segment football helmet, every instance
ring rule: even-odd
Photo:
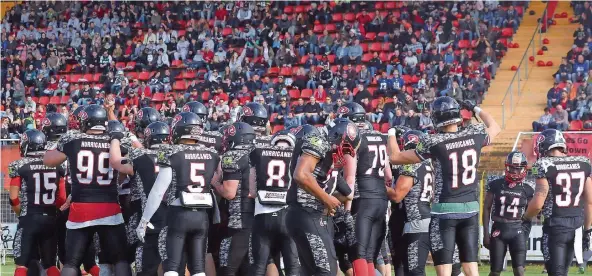
[[[203,131],[203,121],[197,114],[190,112],[181,112],[174,117],[171,123],[171,142],[175,144],[179,143],[180,139],[191,139],[196,140],[196,136],[200,135]]]
[[[338,118],[331,122],[328,127],[327,140],[331,147],[333,159],[333,164],[335,168],[342,168],[345,164],[345,160],[344,156],[348,154],[355,157],[357,149],[360,143],[360,139],[357,126],[350,120],[345,118]]]
[[[291,146],[289,147],[294,147],[296,144],[296,139],[295,135],[291,133],[289,129],[284,129],[284,130],[276,132],[272,137],[271,141],[271,145],[276,146],[278,142],[283,141],[289,144]]]
[[[540,158],[546,156],[550,150],[558,148],[562,153],[567,153],[567,144],[565,139],[561,131],[554,129],[547,129],[542,132],[535,138],[534,147],[534,151],[537,157]]]
[[[424,137],[426,135],[422,132],[417,130],[407,130],[402,136],[402,144],[403,150],[410,150],[415,149],[420,142]]]
[[[505,163],[505,178],[511,188],[513,188],[516,184],[521,182],[525,178],[527,174],[527,166],[528,164],[526,156],[520,151],[513,151],[507,155]]]
[[[242,145],[248,145],[253,144],[256,137],[255,131],[254,131],[253,127],[248,124],[244,122],[236,122],[224,129],[223,144],[224,149],[231,149],[237,146]]]
[[[462,120],[460,112],[461,108],[457,101],[450,97],[446,96],[442,96],[435,99],[431,106],[432,113],[431,117],[434,124],[437,128],[455,124],[458,124],[462,122]]]
[[[150,107],[144,107],[138,111],[135,117],[134,124],[134,131],[138,134],[143,133],[145,128],[151,123],[160,121],[161,117],[160,113],[155,109]]]
[[[186,103],[182,108],[182,112],[191,112],[196,114],[205,122],[206,118],[207,120],[208,111],[207,107],[202,103],[197,101],[193,101]]]
[[[295,137],[298,140],[310,133],[315,133],[320,134],[319,130],[315,126],[308,124],[304,124],[306,125],[301,125],[292,127],[288,129]]]
[[[71,129],[77,130],[80,129],[80,120],[79,116],[80,112],[84,109],[84,106],[78,106],[76,109],[70,112],[68,120],[68,128]]]
[[[257,129],[257,131],[264,131],[266,126],[269,119],[267,109],[263,105],[254,102],[250,102],[243,106],[239,112],[238,119],[239,122],[244,122]]]
[[[46,117],[42,121],[42,126],[41,130],[44,134],[48,140],[57,140],[62,134],[66,133],[68,127],[68,123],[66,117],[59,113],[52,112],[46,114]]]
[[[21,137],[19,146],[20,152],[22,157],[29,156],[38,156],[42,155],[45,151],[46,143],[47,143],[46,136],[41,131],[34,129],[26,130]]]
[[[338,118],[346,118],[355,123],[359,128],[363,129],[365,126],[366,116],[366,112],[364,108],[360,104],[353,102],[349,102],[337,108],[337,112],[336,113]]]
[[[107,114],[106,110],[102,106],[95,104],[91,104],[86,107],[79,113],[80,123],[80,128],[81,132],[85,132],[89,130],[99,130],[106,131]]]
[[[163,122],[153,122],[146,127],[144,131],[144,136],[143,143],[144,147],[149,148],[153,146],[153,145],[164,144],[168,143],[170,135],[170,128],[167,123]]]

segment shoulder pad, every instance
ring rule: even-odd
[[[133,148],[129,151],[128,155],[129,159],[133,161],[134,160],[146,154],[153,154],[157,153],[157,151],[152,149],[142,148]]]
[[[243,149],[232,149],[228,151],[222,156],[222,163],[221,165],[223,169],[239,169],[241,164],[241,160],[244,156],[248,156],[250,154],[251,150]]]

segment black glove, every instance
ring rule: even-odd
[[[588,251],[592,250],[592,243],[591,245],[592,239],[592,227],[591,229],[585,230],[583,234],[583,240],[582,244],[583,248],[584,251]]]
[[[469,100],[465,100],[461,102],[461,105],[462,109],[465,109],[469,111],[473,112],[474,108],[477,106],[473,101]]]
[[[108,141],[111,141],[115,139],[120,140],[122,140],[124,136],[124,133],[122,132],[117,131],[113,131],[108,133],[110,140]]]

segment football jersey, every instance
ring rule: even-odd
[[[252,227],[254,215],[254,206],[255,202],[253,198],[249,197],[251,180],[253,182],[255,175],[255,171],[250,162],[249,157],[254,148],[254,145],[242,145],[229,150],[223,155],[222,160],[223,180],[238,180],[238,185],[235,198],[229,201],[228,207],[229,217],[228,227],[236,229],[247,229]]]
[[[493,197],[493,204],[491,217],[492,221],[505,223],[506,222],[522,222],[522,216],[526,210],[528,203],[534,194],[534,183],[531,181],[524,181],[512,187],[508,186],[504,177],[500,177],[487,183],[486,192],[492,193]]]
[[[262,136],[257,136],[255,139],[255,145],[259,147],[262,146],[266,146],[271,144],[272,135],[264,135]]]
[[[198,134],[197,139],[198,143],[203,145],[207,147],[210,147],[214,149],[218,152],[222,152],[222,148],[223,148],[222,144],[223,136],[220,132],[216,131],[203,131],[199,136]]]
[[[403,204],[406,212],[406,216],[405,221],[408,222],[430,218],[431,207],[431,201],[433,192],[434,172],[430,161],[427,160],[420,163],[405,165],[399,167],[399,176],[407,176],[413,178],[413,185],[403,200]]]
[[[326,193],[331,194],[336,190],[336,181],[330,181],[332,176],[333,162],[332,155],[330,149],[330,145],[324,135],[320,135],[315,133],[310,133],[297,142],[290,165],[290,177],[294,174],[299,157],[304,153],[309,154],[319,159],[314,170],[313,174],[317,181],[317,183]],[[288,203],[297,205],[322,212],[325,208],[324,204],[314,196],[303,189],[291,179],[290,187],[288,193]],[[347,187],[337,189],[341,194],[348,195],[352,192]]]
[[[257,192],[257,196],[255,208],[255,214],[273,212],[286,206],[287,193],[290,182],[288,174],[289,167],[292,156],[293,148],[289,147],[283,147],[268,145],[257,146],[250,154],[250,163],[254,166],[256,179]]]
[[[148,195],[156,179],[160,167],[157,164],[157,158],[158,150],[154,149],[140,148],[133,148],[128,155],[128,159],[134,170],[134,174],[130,189],[131,201],[136,201],[141,200],[144,205]]]
[[[53,167],[44,166],[42,157],[25,157],[10,163],[8,167],[9,178],[19,178],[18,184],[20,188],[18,197],[21,205],[21,210],[20,217],[30,214],[42,214],[55,215],[56,211],[56,199],[58,196],[60,181],[65,175],[65,170],[63,166]]]
[[[172,178],[166,198],[168,205],[173,204],[178,198],[180,205],[193,208],[207,208],[213,206],[213,199],[211,191],[211,182],[214,175],[218,168],[220,159],[218,153],[213,149],[197,144],[181,144],[168,146],[158,150],[157,163],[160,168],[169,166],[172,170]],[[146,159],[146,164],[150,161]],[[146,158],[150,158],[149,154]],[[151,181],[146,179],[147,182]]]
[[[478,197],[479,179],[477,171],[481,149],[489,144],[489,138],[484,124],[480,123],[471,125],[454,133],[439,133],[431,135],[427,135],[420,141],[415,150],[418,157],[422,160],[431,159],[434,170],[435,180],[434,195],[432,209],[432,213],[437,215],[444,214],[473,214],[479,211]]]
[[[577,218],[577,225],[564,225],[562,226],[573,228],[581,227],[583,223],[584,203],[582,196],[586,179],[590,177],[591,167],[589,159],[581,156],[566,156],[562,157],[544,157],[537,160],[532,169],[533,176],[537,179],[546,178],[549,186],[549,191],[542,210],[545,219],[544,224],[550,226],[566,224],[564,218]]]
[[[386,188],[384,180],[385,177],[384,168],[389,165],[386,142],[387,142],[387,138],[382,132],[363,130],[360,133],[361,142],[357,152],[356,189],[355,197],[377,199],[387,199],[386,192]]]
[[[71,184],[71,200],[72,204],[67,225],[68,228],[73,229],[96,225],[114,225],[123,223],[123,219],[118,201],[118,173],[109,165],[109,154],[110,144],[108,135],[100,134],[89,134],[77,132],[68,132],[59,139],[56,150],[66,155],[69,165],[69,172]]]

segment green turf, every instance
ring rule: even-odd
[[[6,261],[6,265],[0,265],[0,275],[13,275],[14,271],[14,266],[13,259],[7,256]],[[527,266],[525,275],[547,275],[541,273],[543,269],[543,266],[538,264],[532,264]],[[488,275],[489,271],[489,266],[485,264],[479,267],[480,275]],[[427,273],[425,274],[428,276],[436,276],[433,266],[429,265],[426,268]],[[578,273],[577,267],[571,267],[570,270],[569,275],[583,275]],[[502,276],[513,276],[512,270],[502,273]],[[592,275],[592,265],[589,265],[587,271],[586,275]],[[394,272],[393,274],[390,276],[394,276]]]

